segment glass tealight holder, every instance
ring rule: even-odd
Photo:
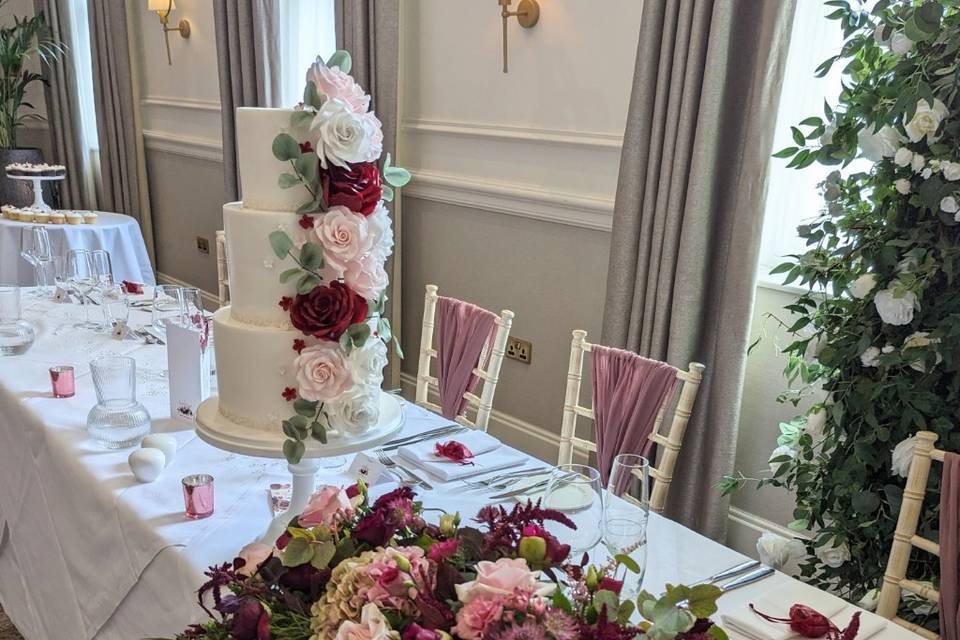
[[[50,367],[49,372],[51,380],[53,398],[69,398],[75,396],[75,371],[73,366],[66,365]]]
[[[194,520],[206,518],[213,514],[214,508],[214,480],[212,476],[207,474],[193,474],[183,478],[182,483],[186,517]]]
[[[0,286],[0,356],[14,356],[23,354],[31,347],[36,338],[36,333],[32,324],[21,319],[21,292],[20,287]]]
[[[105,447],[115,449],[137,445],[151,430],[150,416],[146,409],[136,398],[136,363],[133,358],[124,356],[110,356],[96,359],[90,363],[91,374],[99,402],[89,412],[87,422],[88,431],[93,439]]]

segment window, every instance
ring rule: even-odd
[[[305,72],[319,54],[326,61],[336,49],[334,14],[334,0],[286,0],[280,3],[279,27],[280,31],[280,87],[281,105],[286,106],[293,106],[302,100]]]
[[[814,77],[815,69],[822,61],[839,52],[843,43],[842,31],[837,22],[824,18],[830,9],[819,2],[798,2],[793,25],[790,48],[786,62],[783,87],[776,120],[773,151],[794,145],[789,128],[805,118],[814,115],[822,117],[824,99],[833,107],[840,92],[842,65],[838,64],[823,78]],[[758,277],[760,281],[778,285],[782,283],[782,276],[769,276],[770,269],[784,261],[784,256],[804,252],[805,244],[796,231],[797,226],[819,214],[823,201],[817,186],[829,172],[837,168],[816,164],[801,170],[786,168],[787,160],[771,158],[768,170],[768,180]],[[857,159],[843,173],[869,168],[869,161]]]

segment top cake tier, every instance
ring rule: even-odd
[[[237,148],[240,178],[240,188],[243,207],[268,211],[296,211],[299,206],[311,200],[309,192],[302,185],[283,190],[278,184],[279,176],[290,169],[289,162],[277,161],[272,152],[273,139],[281,132],[290,133],[290,119],[294,109],[249,108],[243,107],[236,109]]]

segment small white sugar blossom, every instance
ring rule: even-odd
[[[788,445],[780,445],[773,450],[770,456],[769,468],[774,475],[784,465],[789,463],[785,462],[772,462],[772,460],[786,455],[792,459],[796,458],[797,452],[794,448]]]
[[[913,46],[913,42],[906,35],[903,31],[898,30],[892,34],[889,45],[892,52],[899,55],[904,55],[912,50]]]
[[[766,565],[779,570],[791,561],[800,558],[804,554],[805,546],[800,540],[787,538],[771,532],[763,532],[757,541],[757,550],[760,560]]]
[[[960,180],[960,162],[944,161],[941,164],[941,169],[944,179],[948,181],[955,181]]]
[[[909,194],[911,189],[911,181],[905,178],[901,178],[894,181],[895,188],[900,194],[905,195]]]
[[[893,157],[901,145],[901,136],[895,129],[889,126],[883,126],[879,131],[874,132],[872,127],[868,126],[860,130],[858,134],[858,142],[864,157],[876,163],[886,157]]]
[[[907,135],[912,142],[917,142],[925,138],[929,144],[935,142],[941,137],[936,133],[941,123],[948,116],[948,109],[942,101],[935,99],[932,107],[926,100],[920,99],[917,104],[916,111],[912,119],[906,124],[905,128]]]
[[[914,155],[912,151],[906,147],[901,147],[896,152],[893,158],[894,163],[900,167],[904,167],[911,164]]]
[[[896,445],[892,451],[891,458],[891,470],[893,474],[905,478],[908,476],[909,470],[917,440],[917,436],[910,436]]]
[[[850,284],[849,289],[851,294],[854,298],[861,299],[865,298],[877,285],[877,276],[873,273],[867,273],[860,276]]]
[[[954,196],[946,196],[941,200],[940,205],[941,210],[947,213],[956,213],[960,210],[960,206]]]
[[[893,288],[887,288],[877,293],[874,298],[874,303],[882,321],[887,324],[898,326],[909,324],[913,319],[916,302],[916,296],[912,291],[907,291],[900,297],[896,296]]]
[[[916,173],[921,171],[924,167],[926,163],[925,157],[918,153],[914,153],[912,157],[910,165],[912,170]]]
[[[816,556],[822,563],[832,568],[838,568],[852,558],[849,549],[846,543],[840,543],[839,545],[833,544],[829,546],[825,545],[816,548]]]

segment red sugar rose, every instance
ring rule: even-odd
[[[350,325],[364,321],[367,317],[368,307],[366,300],[341,282],[335,281],[327,285],[316,286],[309,294],[298,294],[289,309],[291,322],[294,326],[305,334],[329,341],[337,341]]]
[[[373,163],[366,162],[354,164],[344,168],[331,164],[321,177],[326,205],[330,207],[337,205],[345,206],[352,211],[366,216],[371,214],[375,209],[382,195],[381,175],[378,167]]]

